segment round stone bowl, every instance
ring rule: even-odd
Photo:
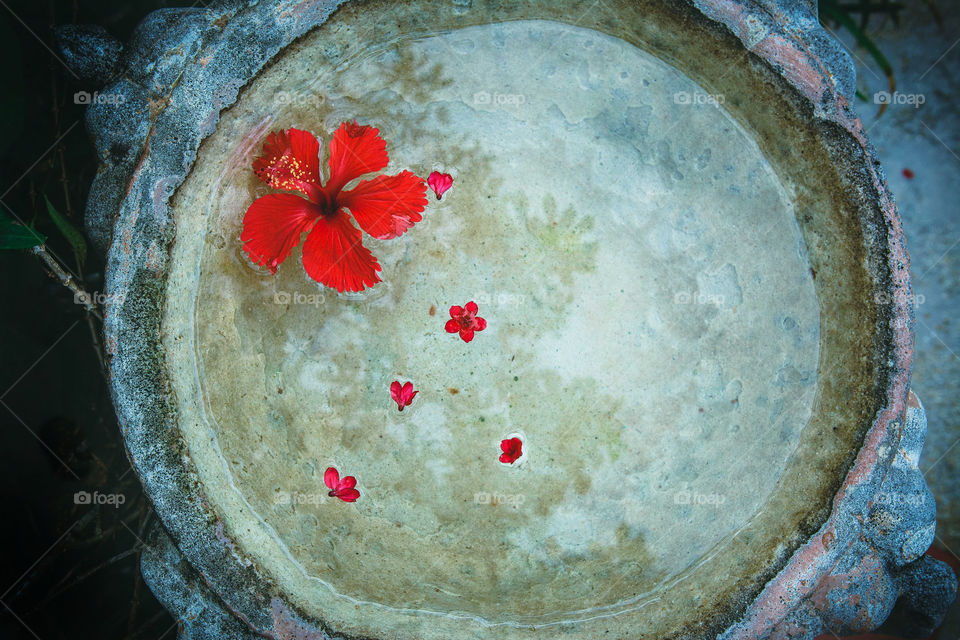
[[[226,3],[206,10],[155,12],[143,23],[122,55],[122,78],[102,91],[124,97],[92,105],[88,121],[105,164],[92,189],[87,225],[108,252],[107,340],[114,397],[130,458],[163,524],[144,558],[144,576],[190,637],[389,638],[807,637],[872,629],[891,615],[934,620],[956,587],[951,573],[923,555],[933,538],[935,506],[917,466],[926,420],[909,388],[912,302],[900,220],[847,98],[853,86],[849,62],[803,3],[459,1]],[[298,248],[274,275],[249,263],[239,240],[244,213],[255,199],[270,192],[250,168],[270,130],[307,129],[321,140],[321,166],[334,129],[353,119],[379,128],[391,159],[385,172],[452,173],[455,186],[440,199],[431,195],[422,221],[396,240],[363,239],[382,264],[381,282],[359,294],[338,293],[307,278]],[[443,330],[450,306],[476,301],[488,326],[469,343]],[[361,499],[348,504],[328,495],[323,479],[329,465],[358,478]],[[412,381],[420,393],[402,413],[389,396],[392,381]],[[521,438],[524,455],[510,465],[499,461],[500,441]]]

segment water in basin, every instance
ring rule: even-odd
[[[558,23],[530,20],[478,26],[380,45],[336,66],[280,66],[222,120],[175,205],[180,232],[168,304],[191,311],[165,325],[177,369],[196,384],[179,398],[192,457],[206,461],[204,481],[234,536],[271,568],[280,583],[307,585],[318,602],[372,603],[381,609],[472,617],[493,625],[552,624],[612,615],[652,603],[747,527],[777,484],[811,411],[817,381],[819,306],[790,196],[751,137],[724,109],[724,95],[710,95],[668,64],[614,37]],[[387,172],[452,172],[455,186],[439,201],[431,196],[422,221],[398,240],[363,240],[381,261],[383,282],[360,294],[339,294],[307,278],[297,249],[275,276],[251,266],[238,245],[245,208],[267,190],[249,168],[268,131],[294,126],[317,134],[323,151],[339,122],[355,119],[379,127],[391,157]],[[476,301],[489,327],[468,344],[443,330],[449,306]],[[327,498],[322,475],[329,465],[358,478],[362,496],[354,505]],[[526,456],[517,467],[498,463],[500,439],[520,433]],[[390,382],[411,380],[421,393],[401,414],[389,396]]]

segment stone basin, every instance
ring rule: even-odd
[[[803,4],[610,2],[390,2],[225,4],[205,11],[152,14],[127,50],[129,75],[114,85],[127,112],[94,106],[89,120],[108,161],[94,188],[87,222],[110,247],[107,333],[115,398],[131,459],[164,525],[143,568],[155,591],[196,637],[387,638],[806,637],[874,628],[895,609],[916,613],[916,576],[956,588],[937,563],[921,557],[933,536],[934,503],[916,467],[925,424],[918,400],[908,395],[911,309],[907,259],[896,212],[845,97],[852,87],[845,60]],[[239,244],[242,217],[253,200],[271,191],[250,170],[268,132],[291,126],[312,131],[325,144],[342,121],[378,126],[391,156],[387,172],[451,172],[455,186],[441,199],[431,197],[422,221],[398,240],[364,240],[383,265],[383,282],[358,294],[338,293],[307,278],[297,249],[275,276],[249,263]],[[489,327],[468,344],[443,331],[449,307],[476,300]],[[327,497],[322,475],[329,465],[358,478],[361,498],[352,505]],[[400,413],[387,392],[392,380],[412,380],[420,394]],[[499,442],[515,435],[524,441],[524,456],[512,466],[498,462]]]

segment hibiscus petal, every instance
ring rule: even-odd
[[[326,486],[332,490],[336,490],[337,486],[339,482],[339,472],[334,467],[330,467],[326,469],[324,476],[324,482]]]
[[[485,329],[487,325],[486,320],[480,317],[474,317],[472,324],[472,328],[476,331],[481,331]]]
[[[460,335],[461,339],[465,342],[469,342],[473,340],[474,336],[474,329],[460,329]]]
[[[350,210],[360,227],[368,234],[379,239],[397,238],[422,219],[421,213],[427,204],[425,183],[421,178],[408,171],[404,171],[399,174],[392,176],[381,175],[369,180],[362,181],[349,191],[341,192],[337,198],[337,204]]]
[[[319,161],[319,143],[314,135],[306,131],[293,128],[270,133],[263,147],[263,154],[254,160],[253,168],[257,176],[273,188],[300,192],[310,197],[310,190],[306,185],[320,186]]]
[[[446,332],[451,333],[455,333],[460,331],[460,326],[457,320],[451,319],[446,322],[445,327]]]
[[[443,194],[452,186],[453,180],[452,176],[447,173],[441,173],[437,171],[433,171],[428,177],[427,182],[430,187],[435,193],[437,200],[441,199]]]
[[[337,493],[336,496],[345,502],[354,502],[359,498],[360,494],[358,490],[351,488]]]
[[[278,265],[288,257],[293,248],[300,242],[301,234],[308,229],[314,220],[321,215],[320,209],[308,201],[294,194],[270,194],[254,200],[244,216],[241,238],[244,249],[254,263],[268,268],[272,273],[276,273]]]
[[[465,306],[466,312],[471,316],[475,316],[478,311],[478,305],[473,301],[469,301]]]
[[[458,318],[464,314],[464,308],[458,305],[453,305],[455,306],[451,306],[449,311],[452,318]]]
[[[380,138],[378,129],[370,126],[361,126],[354,122],[343,122],[333,135],[329,146],[330,154],[328,162],[330,177],[326,187],[330,194],[335,195],[350,181],[365,174],[379,171],[386,167],[389,162],[384,139]]]
[[[398,380],[391,383],[390,392],[393,400],[399,403],[401,400],[401,393],[402,389],[401,385]]]
[[[308,275],[315,280],[340,292],[346,291],[357,292],[380,281],[377,273],[381,268],[376,258],[363,246],[360,230],[353,225],[345,213],[339,212],[334,215],[319,218],[304,243],[303,250],[303,264]]]
[[[357,482],[355,476],[346,476],[339,482],[337,488],[338,492],[347,489],[355,487]]]

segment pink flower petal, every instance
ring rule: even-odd
[[[434,192],[438,201],[441,199],[443,194],[452,186],[453,178],[450,174],[434,171],[428,176],[427,183]]]
[[[500,463],[511,464],[521,457],[522,457],[522,442],[520,438],[516,437],[512,438],[501,440],[500,447],[503,452],[499,458]]]
[[[339,482],[339,472],[334,467],[330,467],[326,469],[324,476],[324,482],[326,486],[332,490],[335,490]]]
[[[357,489],[349,488],[339,492],[335,496],[345,502],[354,502],[360,497],[360,493]]]
[[[445,326],[445,330],[449,333],[459,332],[460,337],[466,342],[470,342],[473,338],[476,331],[483,331],[486,327],[486,321],[482,318],[475,317],[478,312],[478,306],[475,301],[470,301],[463,307],[456,305],[450,307],[451,320],[448,320]]]
[[[324,481],[326,485],[331,490],[327,493],[331,497],[336,497],[346,502],[353,502],[359,497],[360,493],[354,488],[357,482],[355,476],[346,476],[340,480],[339,472],[333,467],[326,468],[324,476]]]
[[[391,385],[391,396],[397,404],[399,411],[403,411],[405,407],[410,405],[418,392],[413,389],[413,384],[409,381],[401,386],[400,381],[394,381]]]

